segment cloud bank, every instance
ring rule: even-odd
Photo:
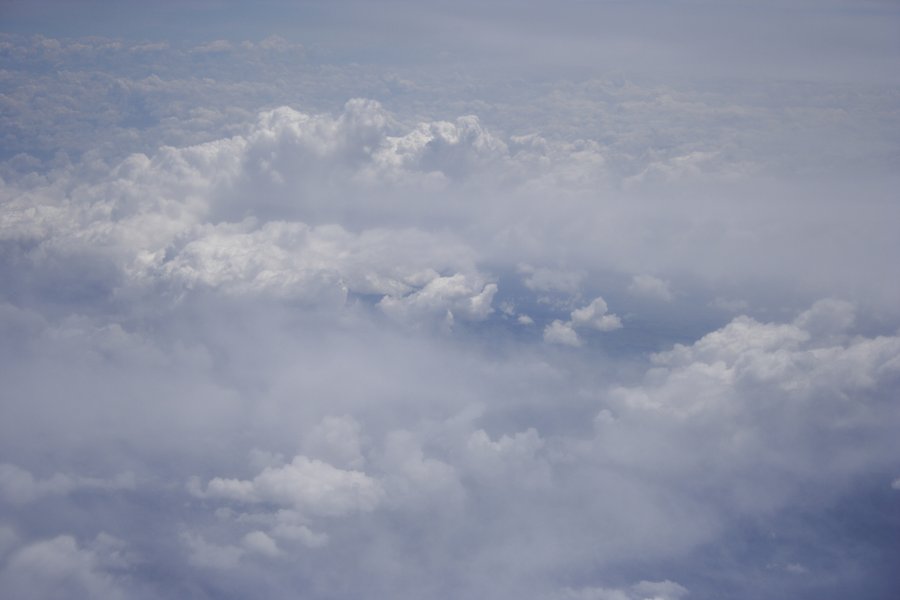
[[[448,48],[414,60],[380,53],[361,65],[349,41],[359,25],[342,21],[333,46],[301,34],[248,35],[161,39],[4,34],[0,184],[0,595],[19,598],[560,598],[620,600],[735,597],[887,598],[896,591],[900,360],[895,183],[897,91],[888,83],[847,88],[844,66],[813,81],[753,75],[770,62],[762,55],[742,62],[734,80],[658,77],[659,48],[645,48],[627,76],[604,67],[547,76],[546,64],[508,56],[507,45],[529,32],[548,42],[547,64],[558,64],[566,49],[591,42],[580,33],[564,44],[536,6],[504,21],[494,6],[403,10],[397,19],[420,23]],[[437,14],[496,33],[495,43],[447,42]],[[576,13],[630,24],[633,8],[591,6],[557,17],[577,34]],[[896,59],[876,39],[847,54]],[[690,56],[698,49],[670,31],[659,42]],[[733,22],[739,3],[709,12],[712,22]],[[496,61],[482,69],[467,64],[468,51]],[[329,8],[317,17],[324,28],[336,18]],[[709,32],[692,4],[693,28]]]

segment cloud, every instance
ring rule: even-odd
[[[717,152],[694,151],[684,155],[674,156],[650,164],[639,173],[624,180],[626,186],[638,185],[645,182],[662,183],[671,183],[694,179],[709,179],[738,180],[751,176],[757,168],[753,163],[742,163],[722,164]]]
[[[612,588],[599,588],[567,589],[557,597],[574,600],[678,600],[689,595],[688,589],[672,581],[666,580],[657,582],[647,581],[642,581],[626,589]]]
[[[304,447],[307,453],[324,461],[342,468],[359,469],[365,465],[365,457],[362,452],[362,439],[361,426],[354,418],[347,416],[340,417],[328,416],[321,421],[304,441]]]
[[[232,45],[228,40],[215,40],[201,45],[194,48],[193,51],[199,53],[211,53],[226,52],[232,49]]]
[[[574,294],[579,290],[584,276],[580,273],[542,267],[536,267],[526,264],[521,264],[516,268],[523,277],[523,282],[528,289],[541,292],[563,292]]]
[[[177,291],[209,287],[238,295],[261,294],[303,302],[313,306],[342,307],[350,294],[382,295],[381,308],[399,320],[415,319],[435,314],[442,317],[448,310],[465,319],[482,319],[491,311],[490,304],[497,285],[485,283],[469,263],[468,249],[457,244],[458,256],[453,256],[453,241],[443,245],[442,255],[428,250],[444,242],[423,232],[412,230],[401,231],[371,230],[355,235],[338,226],[311,227],[299,222],[270,222],[258,228],[249,223],[211,227],[185,246],[177,256],[141,275],[144,280],[164,279],[171,282]],[[475,271],[441,277],[436,270],[450,267]]]
[[[48,496],[62,496],[83,490],[93,490],[103,492],[121,490],[133,490],[135,486],[135,477],[130,473],[124,473],[110,480],[57,473],[47,478],[37,479],[28,471],[12,464],[4,463],[0,465],[0,498],[15,505],[26,504]]]
[[[634,276],[631,283],[628,287],[628,292],[636,296],[666,302],[670,302],[674,297],[667,282],[649,275],[644,274]]]
[[[281,551],[278,547],[275,541],[264,532],[260,531],[254,531],[245,535],[243,539],[243,544],[247,551],[253,553],[262,555],[271,558],[277,557],[281,555]]]
[[[549,343],[565,345],[576,347],[581,346],[582,342],[571,323],[562,321],[557,319],[553,321],[545,327],[543,334],[543,340]]]
[[[279,506],[289,507],[310,515],[338,516],[356,511],[372,511],[383,500],[384,492],[378,482],[360,471],[342,470],[321,461],[298,455],[290,463],[280,467],[268,467],[251,480],[216,478],[209,481],[204,489],[193,486],[192,492],[200,497],[232,500],[242,504],[274,503]]]
[[[573,327],[594,329],[603,332],[613,331],[622,327],[621,321],[616,315],[608,313],[608,306],[602,297],[597,297],[586,306],[571,312],[571,322]]]
[[[348,595],[377,586],[393,596],[427,595],[429,577],[461,580],[473,595],[501,596],[535,587],[550,594],[572,569],[609,568],[615,562],[693,560],[699,547],[724,547],[736,514],[765,520],[797,499],[802,482],[849,495],[853,478],[889,469],[894,448],[887,431],[896,418],[885,407],[898,350],[892,334],[864,338],[855,332],[857,309],[847,301],[821,300],[791,322],[766,322],[746,316],[686,333],[661,338],[652,357],[601,355],[588,343],[591,332],[624,329],[605,301],[630,312],[629,295],[672,299],[668,280],[633,274],[630,239],[616,230],[631,222],[663,248],[699,245],[712,234],[691,226],[685,234],[664,205],[619,207],[584,195],[610,168],[598,145],[502,137],[469,118],[406,125],[375,102],[353,101],[335,116],[284,108],[264,111],[239,135],[127,157],[98,172],[63,168],[43,178],[4,181],[3,232],[11,289],[1,317],[11,340],[7,383],[35,428],[60,441],[63,431],[89,432],[98,448],[132,444],[138,465],[168,483],[194,476],[185,495],[157,489],[139,490],[154,517],[181,522],[161,532],[148,554],[177,578],[181,568],[228,572],[245,582],[255,581],[254,567],[288,590],[302,577],[322,585],[332,561],[349,560],[355,574]],[[9,464],[3,492],[20,511],[36,500],[67,508],[75,488],[110,493],[113,479],[40,478]],[[671,598],[678,590],[598,587],[572,593]],[[677,288],[704,307],[703,288],[689,277]],[[77,411],[58,419],[59,397],[78,397]],[[561,189],[565,210],[547,206],[542,193]],[[494,583],[496,568],[535,577]],[[705,258],[688,250],[673,262],[693,268]],[[581,348],[579,353],[552,353],[539,340]],[[839,433],[868,440],[852,450]],[[172,566],[159,557],[184,556],[187,567]],[[512,328],[516,322],[539,322],[544,329]],[[98,415],[118,426],[105,430],[94,424]],[[118,507],[127,522],[142,510]],[[70,514],[60,510],[58,525],[62,532]],[[582,292],[605,290],[587,303]],[[738,297],[749,287],[720,292]],[[609,255],[595,258],[595,242]]]
[[[618,316],[608,313],[608,307],[603,297],[597,297],[587,305],[571,312],[570,320],[566,322],[556,319],[544,328],[544,340],[550,343],[567,345],[577,347],[583,344],[575,329],[591,329],[603,332],[607,332],[622,328],[622,323]]]
[[[412,320],[431,315],[446,315],[448,324],[452,325],[454,319],[459,318],[470,320],[483,320],[492,312],[491,303],[497,291],[497,285],[492,283],[484,283],[478,279],[468,280],[462,273],[447,277],[436,277],[419,290],[402,297],[384,296],[378,305],[381,310],[392,317],[402,320]]]
[[[0,34],[0,583],[16,597],[615,598],[891,596],[896,528],[880,505],[898,466],[896,98],[882,78],[878,86],[847,85],[841,63],[799,60],[797,40],[816,38],[809,22],[841,41],[825,52],[871,72],[888,64],[891,15],[796,6],[808,38],[773,33],[776,44],[762,48],[749,31],[770,31],[784,16],[762,6],[751,26],[732,27],[738,6],[701,16],[695,7],[648,46],[645,34],[667,20],[636,5],[356,7],[352,23],[330,5],[283,19],[301,28],[272,27],[271,11],[241,12],[228,32],[196,5],[165,41],[127,34],[146,23],[173,22],[166,9],[131,3],[114,39],[77,37],[77,14],[60,38]],[[725,31],[737,61],[697,50],[722,40],[692,34]],[[388,48],[368,43],[384,29],[411,33]],[[597,41],[597,22],[616,34]]]
[[[895,442],[890,440],[898,415],[886,402],[900,373],[900,339],[893,337],[834,339],[825,331],[813,333],[795,324],[761,323],[747,317],[740,317],[688,346],[680,345],[654,356],[657,367],[647,372],[644,384],[611,389],[612,410],[617,418],[597,420],[604,451],[630,460],[643,454],[646,460],[661,460],[663,447],[680,448],[685,454],[671,454],[653,468],[664,468],[692,481],[727,482],[737,505],[753,512],[778,507],[800,492],[799,485],[841,481],[877,464],[888,466]],[[658,447],[632,455],[626,437],[636,433],[631,427],[649,427],[651,422]],[[863,452],[844,437],[850,432],[870,440]],[[808,316],[825,309],[819,304],[796,321],[816,325]],[[703,444],[687,445],[683,435],[703,437]],[[833,309],[839,306],[843,315],[844,305],[827,303]]]
[[[222,569],[231,569],[237,567],[244,551],[240,546],[226,545],[222,546],[210,543],[198,536],[185,533],[182,539],[188,550],[188,559],[192,565],[203,568]]]
[[[844,333],[852,327],[855,321],[855,314],[856,310],[853,304],[849,302],[835,299],[823,299],[815,302],[811,308],[800,314],[794,322],[796,326],[815,335],[821,336],[829,334],[839,334]]]
[[[406,430],[394,430],[387,435],[379,463],[386,473],[385,486],[389,500],[393,506],[409,510],[429,512],[436,506],[441,510],[457,511],[465,502],[466,491],[457,469],[452,464],[426,454],[423,448],[423,441],[416,433]]]
[[[551,468],[541,453],[547,444],[533,427],[510,435],[504,434],[495,441],[483,430],[477,430],[469,435],[465,445],[468,464],[468,471],[496,485],[500,480],[508,478],[517,481],[517,485],[525,487],[543,487],[551,484]]]
[[[204,499],[234,502],[243,509],[235,514],[229,508],[216,512],[239,527],[267,527],[269,532],[254,529],[244,534],[237,543],[219,544],[208,542],[199,532],[182,531],[181,536],[193,564],[219,569],[234,568],[244,556],[253,555],[276,558],[285,554],[275,538],[293,545],[297,543],[309,548],[320,548],[329,542],[329,534],[312,530],[309,526],[312,519],[332,518],[373,511],[385,502],[386,495],[382,483],[359,471],[339,469],[327,463],[297,455],[290,463],[277,466],[267,466],[252,480],[214,478],[203,487],[195,476],[188,483],[188,489],[193,496]],[[339,427],[341,423],[332,419],[323,422],[326,427]],[[274,506],[276,511],[266,510]]]
[[[323,306],[343,306],[349,294],[382,295],[382,309],[394,318],[418,320],[430,315],[480,321],[491,313],[491,300],[497,289],[474,265],[474,251],[455,237],[414,228],[367,228],[356,234],[336,224],[313,226],[299,220],[270,220],[262,222],[255,216],[215,224],[206,221],[227,208],[236,198],[229,189],[262,188],[264,200],[250,211],[264,218],[293,215],[297,198],[278,190],[288,184],[312,185],[309,178],[289,181],[301,175],[293,165],[324,160],[335,168],[381,169],[371,152],[386,142],[385,132],[389,119],[376,103],[360,101],[349,103],[342,117],[311,116],[285,108],[261,115],[257,129],[246,138],[238,137],[186,148],[162,148],[156,156],[133,155],[120,163],[109,176],[78,190],[78,201],[57,207],[49,189],[23,193],[5,206],[3,237],[13,244],[38,244],[24,255],[45,278],[56,278],[56,262],[73,269],[72,285],[90,285],[132,298],[162,284],[176,298],[192,290],[214,289],[234,295],[262,294]],[[328,168],[306,166],[313,179],[327,186]],[[272,163],[268,155],[278,156],[279,163]]]
[[[386,138],[384,146],[374,154],[374,162],[385,175],[393,174],[398,175],[403,171],[427,174],[438,174],[442,180],[454,181],[464,181],[476,173],[498,169],[502,172],[510,156],[509,149],[505,143],[485,130],[477,117],[472,115],[460,117],[454,122],[441,121],[419,124],[414,131],[402,136]]]
[[[276,537],[292,541],[297,541],[308,547],[313,548],[319,547],[328,543],[328,535],[320,532],[315,532],[305,525],[292,522],[291,515],[279,514],[282,519],[272,528],[272,534]]]
[[[0,582],[5,592],[20,598],[126,598],[131,587],[122,576],[110,571],[115,564],[110,565],[110,545],[117,546],[118,542],[108,536],[100,536],[92,547],[82,547],[72,536],[60,536],[32,543],[18,550],[8,561],[0,574]]]

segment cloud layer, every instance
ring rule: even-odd
[[[887,84],[850,90],[843,79],[750,81],[766,58],[745,61],[735,81],[653,78],[654,68],[629,76],[603,71],[549,77],[543,67],[510,75],[506,46],[540,10],[533,7],[509,22],[464,6],[453,18],[498,34],[495,47],[470,50],[499,63],[467,71],[465,39],[418,62],[379,55],[362,65],[323,45],[286,36],[158,40],[4,35],[0,210],[0,589],[17,598],[560,598],[619,600],[733,597],[888,598],[896,589],[900,360],[895,182],[897,92]],[[549,41],[547,61],[579,40],[562,43],[537,19],[532,33]],[[690,55],[697,48],[664,34],[660,41]],[[666,63],[650,47],[633,65]],[[626,24],[632,9],[610,7],[610,17]],[[883,53],[875,41],[852,56]]]

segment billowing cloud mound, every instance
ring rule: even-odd
[[[700,53],[691,28],[711,33],[692,6],[682,40],[662,36],[637,54],[628,38],[577,34],[601,13],[624,27],[639,8],[581,2],[551,16],[532,6],[499,20],[490,7],[438,8],[427,3],[403,15],[355,5],[367,26],[333,23],[336,7],[304,15],[304,35],[207,35],[203,40],[1,35],[0,230],[0,596],[14,598],[514,598],[630,600],[704,598],[887,598],[896,595],[900,445],[900,330],[896,185],[897,95],[891,84],[774,77],[748,58],[734,77],[721,80],[668,68]],[[358,55],[358,44],[400,23],[409,34],[399,49]],[[606,59],[634,56],[634,77],[608,66],[568,64],[576,49]],[[875,36],[857,38],[860,66],[885,53]],[[527,30],[542,49],[540,56],[503,49]],[[444,30],[436,16],[479,27]],[[320,36],[352,29],[352,43]],[[12,10],[11,22],[26,23],[29,7]],[[169,12],[125,3],[156,18]],[[556,37],[554,27],[564,24],[575,36]],[[794,48],[779,37],[771,53]]]
[[[243,503],[258,503],[263,502],[292,507],[300,511],[314,514],[339,515],[356,510],[372,510],[378,503],[382,493],[377,484],[363,473],[356,471],[344,471],[321,461],[311,460],[304,456],[297,456],[290,464],[277,468],[266,468],[251,481],[231,479],[215,478],[208,483],[206,489],[196,492],[203,497],[228,499]]]

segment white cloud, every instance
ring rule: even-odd
[[[734,365],[742,356],[759,357],[774,354],[780,351],[796,351],[806,342],[810,341],[810,333],[794,325],[758,322],[749,317],[741,316],[736,318],[723,328],[707,334],[689,346],[677,344],[670,350],[656,354],[653,358],[655,363],[670,366],[688,366],[693,363]]]
[[[573,346],[582,346],[582,341],[575,329],[591,329],[603,332],[613,331],[622,327],[622,323],[618,316],[608,313],[608,307],[603,297],[597,297],[587,305],[571,312],[569,321],[555,320],[544,328],[544,341],[551,343]]]
[[[451,325],[454,319],[459,318],[476,321],[485,319],[492,311],[491,302],[498,289],[495,283],[485,283],[478,277],[467,277],[461,273],[446,277],[435,277],[420,289],[408,295],[400,297],[384,296],[378,305],[385,313],[394,318],[405,321],[413,321],[433,315],[445,315]]]
[[[185,148],[162,148],[155,156],[133,155],[120,163],[107,179],[77,189],[76,201],[60,206],[53,196],[55,189],[8,190],[13,199],[3,207],[3,238],[41,247],[29,255],[39,270],[50,261],[79,262],[87,277],[105,277],[97,284],[115,286],[122,296],[135,296],[161,284],[170,286],[175,297],[196,289],[213,289],[236,295],[261,294],[324,306],[341,307],[350,293],[383,295],[383,309],[396,318],[419,320],[430,315],[480,321],[491,313],[491,300],[497,289],[474,265],[474,251],[453,235],[432,233],[413,228],[369,228],[355,234],[336,224],[312,226],[300,220],[260,220],[247,216],[234,193],[252,189],[263,199],[249,211],[265,218],[296,215],[297,201],[310,203],[310,217],[328,208],[327,198],[316,199],[299,190],[300,197],[281,188],[286,185],[314,186],[307,192],[331,197],[329,168],[360,172],[388,167],[373,158],[374,149],[385,143],[389,117],[375,102],[350,101],[341,117],[310,115],[284,108],[261,114],[254,131],[246,135]],[[240,217],[238,222],[209,223],[222,213]],[[341,185],[352,185],[353,177],[340,175]],[[476,156],[483,144],[472,142]]]
[[[453,123],[444,121],[421,123],[410,133],[397,137],[387,137],[384,144],[373,156],[374,168],[371,174],[379,178],[394,179],[404,172],[440,175],[440,180],[464,180],[476,173],[497,169],[502,170],[509,159],[509,151],[505,143],[485,130],[476,116],[462,116]]]
[[[195,493],[202,497],[232,500],[246,504],[254,504],[264,502],[292,508],[309,515],[338,516],[357,511],[372,511],[382,502],[384,493],[379,483],[360,471],[340,469],[321,461],[298,455],[289,464],[279,467],[268,467],[251,480],[216,478],[209,481],[205,489],[195,489]]]
[[[653,357],[659,367],[649,370],[642,385],[613,388],[610,398],[616,419],[598,419],[599,441],[609,455],[618,455],[626,462],[661,461],[652,468],[665,469],[698,483],[705,479],[712,485],[724,486],[743,510],[767,510],[781,505],[796,493],[804,482],[835,481],[874,464],[887,465],[896,447],[892,432],[897,425],[897,416],[884,404],[900,372],[900,337],[833,339],[826,331],[815,335],[794,324],[761,323],[743,316],[688,346],[679,346]],[[655,449],[634,453],[628,438],[639,433],[635,427],[644,430],[643,438],[653,435]],[[868,439],[865,451],[848,441],[847,433]],[[700,437],[704,442],[689,444],[683,436]],[[827,448],[827,461],[823,459],[823,448]]]
[[[573,327],[580,328],[589,328],[604,332],[613,331],[622,327],[621,321],[616,315],[608,313],[608,306],[602,297],[598,297],[586,306],[571,312],[571,323]]]
[[[581,346],[582,342],[572,325],[571,322],[564,322],[560,320],[555,320],[545,327],[543,334],[544,341],[549,343],[565,345],[576,347]]]

